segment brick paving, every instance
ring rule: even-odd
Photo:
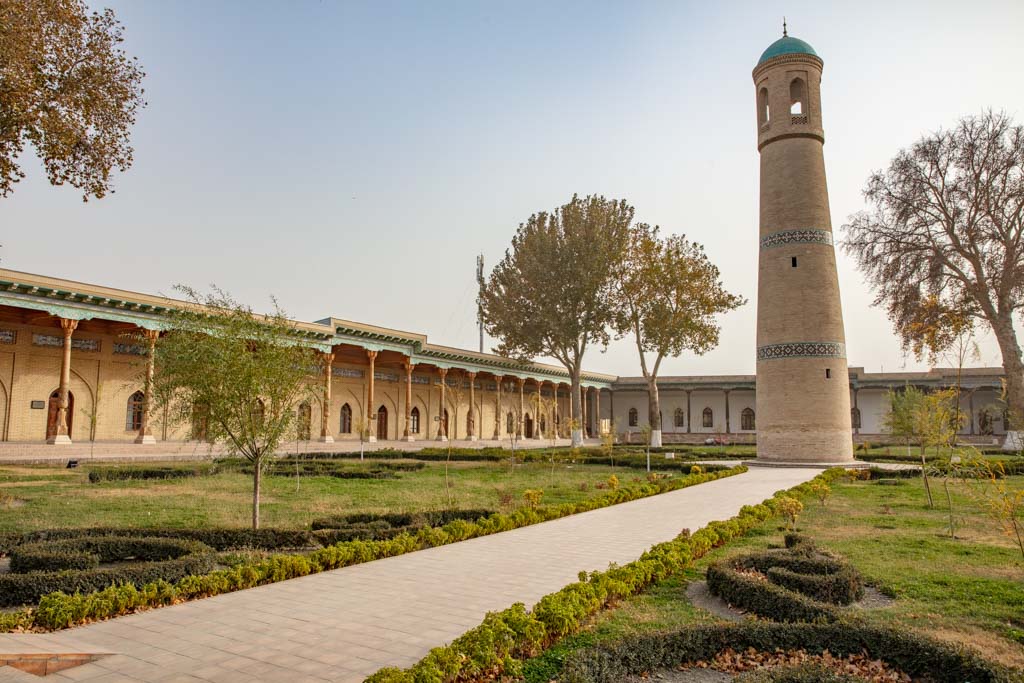
[[[50,634],[38,635],[0,635],[0,660],[11,653],[101,653],[96,661],[45,676],[48,681],[88,680],[97,682],[274,681],[360,681],[383,665],[407,666],[481,622],[487,611],[500,610],[517,601],[527,605],[575,580],[579,570],[605,569],[610,562],[628,563],[654,544],[671,539],[683,528],[697,529],[711,521],[733,517],[743,505],[758,503],[778,491],[814,477],[821,470],[806,468],[752,468],[748,473],[677,491],[498,534]],[[40,680],[31,674],[2,666],[0,682]]]

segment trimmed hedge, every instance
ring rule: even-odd
[[[319,535],[307,530],[294,530],[265,528],[257,529],[219,528],[201,529],[92,527],[87,528],[53,529],[22,533],[12,532],[0,534],[0,555],[12,554],[17,547],[29,543],[105,536],[164,538],[198,541],[218,551],[242,549],[259,549],[263,550],[294,549],[317,547],[323,544]]]
[[[850,563],[839,557],[822,553],[808,537],[788,533],[785,539],[787,549],[747,554],[725,559],[708,566],[707,575],[708,589],[733,605],[761,616],[787,622],[816,621],[830,622],[839,619],[842,613],[833,606],[850,604],[862,598],[864,592],[863,583],[859,573]],[[765,578],[758,578],[740,570],[760,572]]]
[[[674,540],[655,545],[634,562],[602,572],[581,573],[578,581],[542,598],[529,613],[521,602],[501,612],[489,613],[482,624],[468,631],[447,646],[435,648],[423,659],[409,669],[383,668],[367,679],[368,683],[451,683],[502,674],[513,678],[517,675],[520,659],[534,655],[568,635],[578,632],[594,614],[617,600],[640,592],[650,585],[691,567],[695,560],[779,513],[778,498],[793,495],[810,496],[812,481],[830,482],[845,474],[844,470],[836,468],[824,472],[813,480],[776,495],[760,504],[741,508],[740,514],[726,521],[712,522],[691,535],[685,532]]]
[[[618,641],[575,653],[566,662],[561,680],[565,683],[616,683],[631,675],[708,660],[727,649],[769,651],[802,650],[818,656],[826,651],[840,657],[863,653],[886,662],[915,678],[941,683],[1001,683],[1016,680],[1010,671],[984,660],[971,651],[898,629],[847,622],[831,624],[793,624],[758,621],[746,621],[741,623],[696,625],[668,632],[628,636]],[[781,678],[768,680],[802,680]]]
[[[144,467],[113,467],[91,468],[88,474],[88,478],[91,483],[110,481],[141,480],[157,480],[206,476],[219,473],[222,469],[216,464],[207,463],[182,466]]]
[[[0,607],[11,607],[35,602],[45,595],[56,592],[93,592],[115,585],[131,585],[139,587],[157,580],[176,581],[190,575],[212,571],[215,565],[211,547],[194,541],[108,536],[35,544],[20,548],[12,556],[12,573],[0,574]],[[103,568],[68,569],[69,560],[58,561],[57,570],[43,571],[37,570],[48,555],[57,554],[65,558],[84,556],[97,561],[111,562],[131,558],[138,560]],[[28,573],[15,573],[16,560],[19,567]]]
[[[388,540],[372,541],[358,540],[329,546],[306,554],[276,555],[258,561],[239,564],[230,568],[206,573],[197,570],[173,583],[157,577],[138,588],[135,582],[113,586],[94,592],[69,594],[59,591],[44,596],[37,607],[10,613],[0,613],[0,632],[29,628],[54,630],[96,620],[118,616],[138,609],[155,607],[191,599],[206,597],[312,574],[504,531],[703,483],[746,472],[746,466],[739,466],[725,471],[692,475],[629,486],[580,502],[520,509],[510,514],[493,514],[476,522],[456,519],[440,527],[423,527],[416,534],[404,533]],[[701,546],[706,543],[708,548],[720,538],[738,528],[725,523],[713,523],[700,532]],[[764,505],[744,508],[750,514],[770,515],[770,509]]]

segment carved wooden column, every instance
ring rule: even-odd
[[[403,441],[412,442],[414,439],[411,433],[412,388],[411,385],[412,371],[416,365],[409,361],[403,362],[403,367],[406,373],[406,393],[405,420],[403,436]]]
[[[379,352],[375,351],[367,350],[367,355],[369,362],[368,380],[367,389],[367,402],[364,414],[366,423],[365,427],[368,433],[367,441],[372,443],[377,441],[376,431],[377,426],[374,419],[376,412],[374,405],[375,360]]]
[[[48,444],[71,444],[68,427],[67,416],[69,401],[70,368],[71,356],[72,335],[78,324],[77,320],[61,318],[60,322],[63,333],[63,350],[58,397],[57,432],[46,440]]]
[[[334,357],[333,352],[323,352],[324,372],[324,379],[323,394],[321,416],[321,427],[320,442],[325,443],[333,443],[334,441],[330,428],[331,387],[333,376],[332,365]]]
[[[152,433],[150,422],[152,407],[151,393],[154,373],[155,353],[155,344],[160,331],[146,329],[143,333],[148,343],[147,361],[141,422],[138,435],[134,443],[144,444],[155,443],[155,438]]]
[[[540,441],[543,437],[541,427],[541,416],[543,409],[542,382],[536,381],[537,393],[536,412],[534,426],[534,438]]]
[[[691,433],[692,423],[691,400],[691,390],[686,390],[687,401],[686,424],[686,429],[687,433]]]
[[[552,428],[554,431],[555,438],[560,438],[562,435],[562,426],[560,416],[559,396],[558,395],[559,384],[553,382],[553,396],[554,406],[553,413]]]
[[[446,396],[446,382],[447,368],[439,368],[440,380],[440,407],[438,415],[438,428],[436,440],[441,441],[448,441],[448,435],[445,424]]]
[[[522,438],[524,435],[525,406],[524,395],[525,378],[517,378],[519,387],[519,414],[516,426],[516,435],[517,439]]]
[[[724,390],[725,396],[725,433],[728,434],[730,433],[730,406],[729,402],[730,390]]]
[[[590,391],[589,387],[585,388],[581,387],[581,425],[580,427],[583,434],[583,438],[587,438],[589,434],[588,413],[587,404]]]
[[[476,372],[468,372],[467,375],[470,384],[469,405],[467,420],[467,438],[471,441],[477,441],[478,439],[476,432],[475,421],[475,382]]]
[[[501,437],[501,384],[503,380],[503,376],[495,375],[496,383],[495,417],[494,426],[494,440],[500,441]]]

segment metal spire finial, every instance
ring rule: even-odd
[[[788,36],[786,20],[785,15],[783,18],[783,37],[787,37]]]

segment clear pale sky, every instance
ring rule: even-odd
[[[500,259],[517,225],[535,211],[553,208],[577,193],[628,199],[639,219],[702,242],[730,288],[751,302],[723,319],[721,346],[701,358],[686,355],[664,363],[662,374],[751,373],[754,369],[758,200],[758,169],[752,70],[763,48],[780,36],[783,13],[792,35],[808,41],[825,61],[822,89],[826,160],[834,228],[861,207],[866,176],[924,133],[991,106],[1024,121],[1022,2],[537,2],[117,2],[92,4],[113,7],[126,29],[125,49],[144,64],[147,105],[134,128],[135,165],[116,179],[116,195],[84,204],[75,189],[50,187],[34,157],[23,159],[29,176],[0,207],[3,267],[168,295],[174,283],[217,284],[262,311],[273,293],[291,317],[312,321],[329,315],[429,334],[433,342],[476,349],[474,258],[483,252],[488,268]],[[922,367],[904,355],[850,259],[839,252],[839,269],[850,365],[890,371]],[[586,368],[624,375],[640,374],[634,345],[627,339],[588,354]],[[999,364],[999,354],[988,340],[981,363]]]

